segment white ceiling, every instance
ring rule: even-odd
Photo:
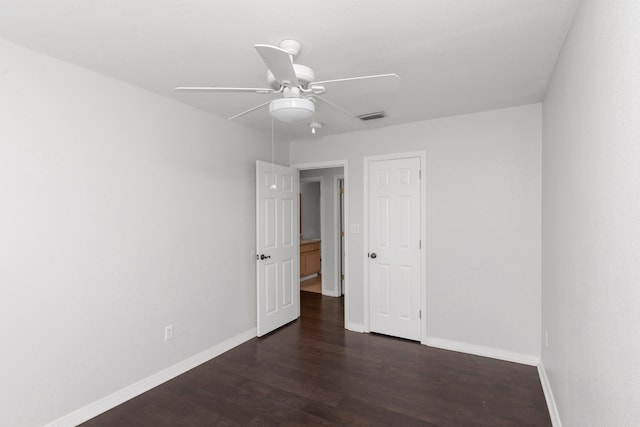
[[[183,102],[225,118],[266,101],[269,95],[247,94],[185,94],[172,91],[175,86],[221,86],[266,87],[266,67],[252,46],[258,43],[277,45],[281,39],[294,38],[301,42],[304,49],[295,61],[314,68],[317,80],[396,72],[402,79],[400,89],[393,94],[364,96],[354,99],[328,98],[357,114],[385,109],[389,117],[379,121],[364,123],[323,105],[318,107],[316,120],[325,123],[322,134],[331,134],[541,101],[560,49],[579,0],[109,0],[0,0],[0,37],[16,43]],[[262,109],[236,120],[241,124],[263,131],[271,131],[268,111]],[[278,125],[279,131],[293,137],[310,136],[306,124]]]

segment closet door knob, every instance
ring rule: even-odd
[[[377,254],[375,253],[371,253],[370,258],[374,259],[377,258]]]

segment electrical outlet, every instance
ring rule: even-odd
[[[544,340],[545,344],[545,348],[548,348],[548,332],[549,331],[545,330],[545,335]]]
[[[169,325],[165,327],[164,331],[164,335],[165,341],[167,341],[173,339],[173,325]]]

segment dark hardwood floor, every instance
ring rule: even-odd
[[[252,340],[170,381],[87,422],[85,426],[188,426],[239,425],[257,426],[286,425],[431,426],[551,426],[550,420],[536,368],[512,363],[427,347],[416,343],[379,335],[344,331],[342,298],[325,297],[317,293],[301,292],[301,319],[265,337]]]

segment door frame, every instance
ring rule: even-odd
[[[348,225],[348,193],[348,160],[334,160],[332,161],[327,161],[291,164],[291,166],[299,170],[324,169],[338,167],[343,167],[344,183],[344,223]],[[345,329],[352,330],[349,320],[349,304],[350,300],[349,291],[349,254],[348,250],[349,246],[348,241],[348,233],[345,233],[344,245],[345,255],[345,259],[344,272],[345,276],[344,285],[344,325]],[[335,247],[333,251],[339,251],[339,247]],[[321,246],[321,254],[322,252],[322,244]]]
[[[334,226],[333,228],[334,236],[339,236],[335,243],[336,248],[334,260],[334,264],[336,267],[336,283],[338,284],[338,288],[336,291],[338,297],[342,296],[344,286],[343,281],[341,278],[341,273],[344,273],[345,262],[343,257],[344,251],[344,246],[341,247],[340,239],[346,239],[346,231],[344,227],[345,223],[344,214],[345,203],[340,200],[341,196],[340,191],[339,180],[343,180],[343,192],[344,190],[344,181],[345,177],[344,173],[340,175],[333,175],[332,185],[335,196],[333,201],[334,205]],[[340,230],[340,215],[342,215],[343,229],[344,230]],[[340,236],[339,237],[340,231],[344,231],[344,236]],[[342,204],[342,212],[341,214],[340,210]],[[339,267],[342,266],[342,271]]]
[[[369,271],[369,261],[367,255],[369,251],[369,173],[370,163],[375,161],[394,160],[408,158],[419,158],[421,174],[420,185],[420,227],[421,231],[420,235],[421,245],[420,268],[420,282],[421,336],[420,343],[426,345],[427,341],[427,261],[427,239],[426,228],[427,224],[426,217],[426,181],[427,177],[426,170],[426,151],[415,151],[411,152],[396,153],[370,156],[364,156],[363,186],[364,190],[363,199],[363,236],[364,250],[362,256],[364,268],[364,289],[363,293],[364,301],[364,326],[365,332],[371,332],[370,327],[370,294]]]

